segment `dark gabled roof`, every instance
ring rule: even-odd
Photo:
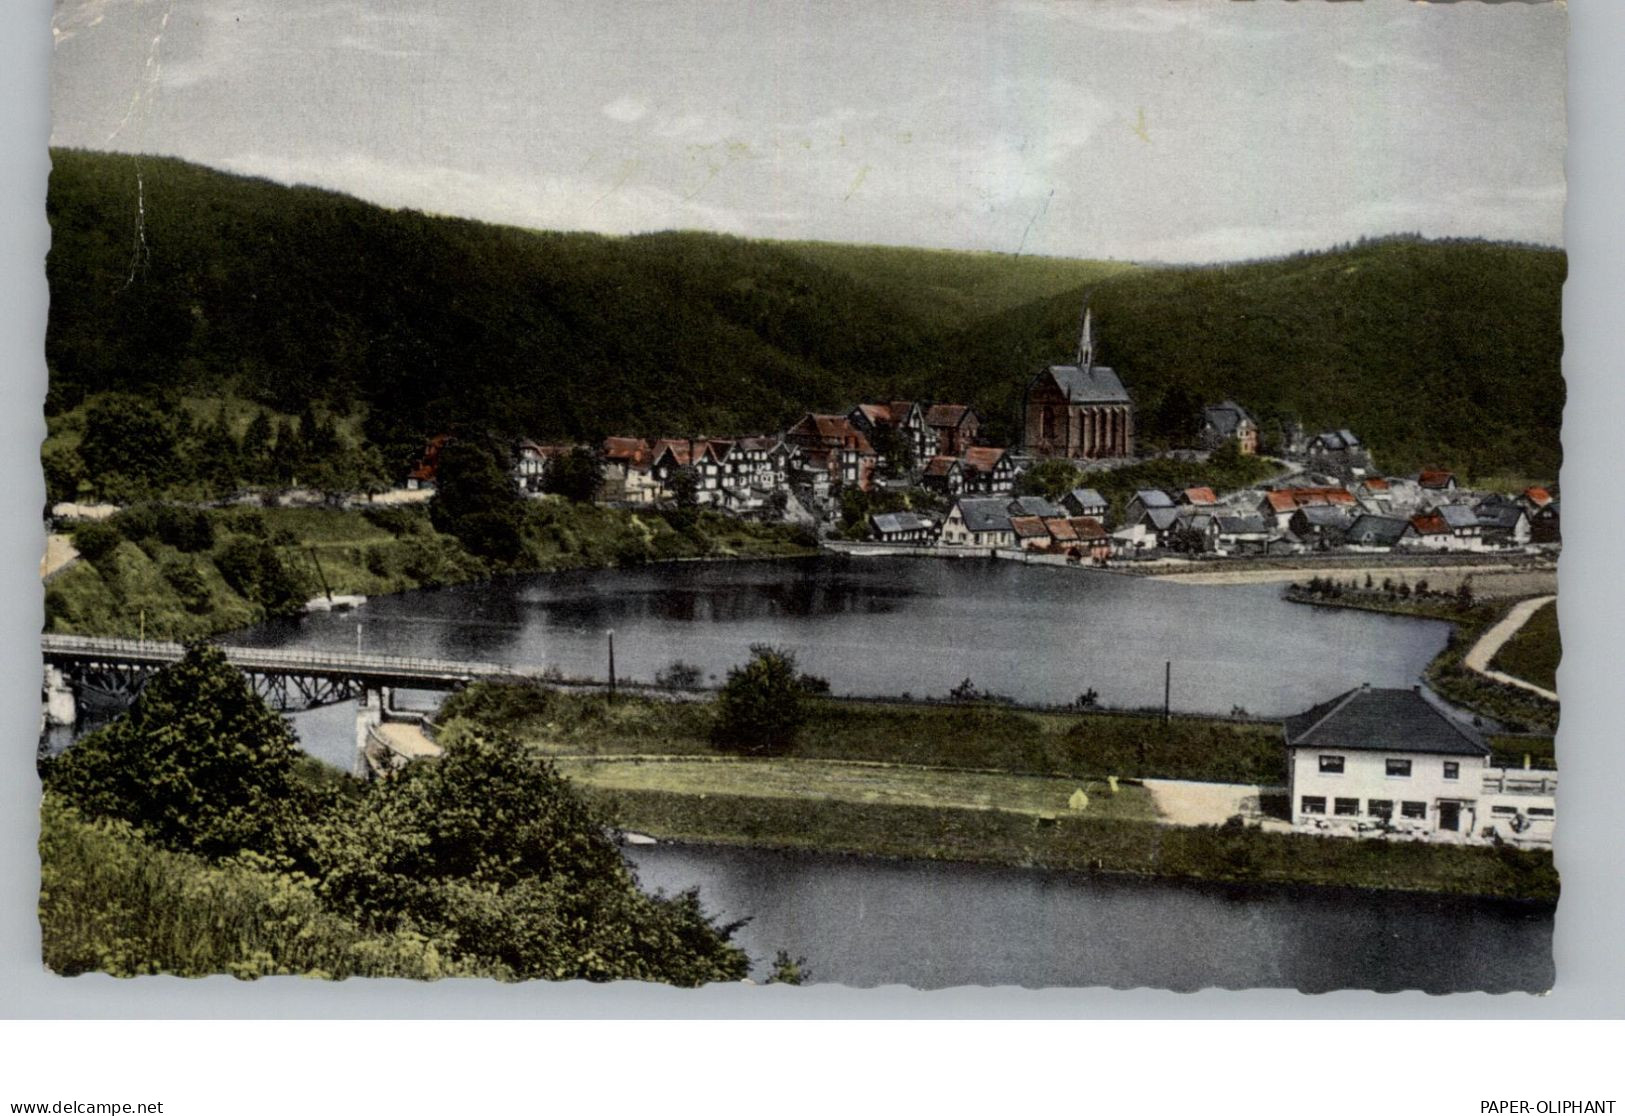
[[[1440,517],[1452,528],[1461,528],[1478,526],[1478,515],[1473,509],[1463,504],[1442,504],[1436,510]]]
[[[1166,493],[1159,489],[1136,490],[1133,498],[1138,500],[1144,508],[1164,508],[1173,506],[1173,501]]]
[[[1047,374],[1071,403],[1130,403],[1130,396],[1118,376],[1111,368],[1100,366],[1085,368],[1074,365],[1057,365],[1048,367]]]
[[[1381,546],[1393,546],[1404,533],[1407,523],[1404,518],[1370,515],[1361,515],[1352,525],[1347,533],[1347,541],[1356,545]]]
[[[1527,518],[1524,508],[1516,504],[1480,504],[1477,510],[1477,519],[1481,526],[1506,530],[1515,530],[1519,520]]]
[[[1012,498],[1009,503],[1009,511],[1012,516],[1018,515],[1037,516],[1044,518],[1066,517],[1067,513],[1065,509],[1055,504],[1043,496],[1029,495]]]
[[[1415,690],[1359,687],[1285,720],[1286,746],[1346,750],[1415,752],[1479,757],[1491,753],[1479,733],[1455,721]]]
[[[1007,532],[1011,530],[1010,516],[1007,511],[1007,499],[995,497],[985,498],[963,498],[956,502],[966,527],[971,532]]]
[[[958,427],[970,416],[974,414],[973,409],[967,405],[938,403],[931,406],[925,413],[925,424],[937,429]]]
[[[1350,517],[1344,509],[1327,505],[1310,505],[1298,509],[1294,514],[1294,519],[1301,516],[1309,525],[1319,527],[1332,527],[1343,528],[1349,525]]]
[[[1205,421],[1222,437],[1232,437],[1243,420],[1252,422],[1251,416],[1238,404],[1231,400],[1226,400],[1219,404],[1209,405],[1204,408]]]
[[[1108,501],[1094,489],[1081,487],[1071,490],[1063,500],[1069,497],[1080,507],[1104,507],[1108,505]]]
[[[1267,521],[1263,517],[1254,515],[1234,516],[1221,515],[1214,518],[1220,534],[1269,534],[1273,527],[1273,522]]]
[[[1145,509],[1140,520],[1149,520],[1155,529],[1163,531],[1168,529],[1181,519],[1178,509],[1171,507],[1152,507]]]

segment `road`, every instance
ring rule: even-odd
[[[1490,668],[1490,664],[1503,645],[1515,635],[1541,607],[1555,600],[1555,596],[1549,595],[1527,599],[1514,606],[1503,619],[1489,629],[1468,652],[1464,658],[1465,665],[1470,669],[1495,681],[1527,690],[1553,702],[1560,701],[1557,693],[1511,675]]]

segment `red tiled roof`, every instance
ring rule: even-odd
[[[1076,537],[1081,541],[1088,541],[1107,538],[1107,533],[1102,524],[1096,519],[1092,517],[1070,517],[1068,521],[1072,528]]]
[[[956,404],[933,404],[926,413],[925,420],[928,425],[934,427],[957,427],[962,423],[970,409],[969,406]]]
[[[1450,528],[1442,516],[1435,514],[1424,514],[1411,517],[1409,524],[1420,535],[1429,535],[1450,534]]]
[[[639,457],[648,455],[650,448],[647,442],[640,438],[620,436],[605,437],[601,448],[603,456],[608,460],[615,461],[637,462]]]
[[[1052,538],[1062,542],[1071,542],[1078,541],[1079,536],[1069,520],[1065,518],[1050,518],[1043,521],[1045,527]]]
[[[1542,487],[1533,486],[1526,489],[1523,495],[1532,503],[1539,507],[1543,507],[1551,503],[1552,498],[1548,490]]]
[[[945,455],[940,455],[931,457],[926,466],[924,472],[928,476],[947,476],[958,462],[957,458]]]
[[[1211,487],[1202,486],[1185,489],[1183,493],[1188,503],[1195,505],[1211,505],[1217,503],[1217,497]]]
[[[991,471],[1007,451],[1001,447],[972,446],[964,451],[963,460],[966,467],[983,471]]]
[[[1290,490],[1283,490],[1265,493],[1265,499],[1275,513],[1295,511],[1298,506],[1296,498]]]
[[[1424,469],[1419,476],[1419,484],[1424,488],[1445,488],[1453,478],[1453,473],[1448,470],[1438,469]]]
[[[1390,485],[1388,480],[1384,478],[1368,478],[1362,482],[1366,489],[1373,492],[1381,492],[1390,490]]]
[[[1049,532],[1044,520],[1036,516],[1012,516],[1010,520],[1011,527],[1018,538],[1049,538]]]

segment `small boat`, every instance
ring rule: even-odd
[[[364,605],[367,599],[364,595],[355,594],[347,595],[339,594],[314,598],[306,603],[305,608],[306,612],[321,612],[346,611]]]

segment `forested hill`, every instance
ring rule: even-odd
[[[764,242],[689,232],[627,237],[537,232],[380,208],[339,194],[236,177],[172,159],[139,161],[122,156],[56,150],[50,191],[52,304],[47,346],[54,411],[106,390],[238,395],[293,414],[312,401],[344,412],[366,405],[368,435],[393,455],[456,421],[552,439],[629,432],[725,433],[779,428],[802,410],[902,395],[973,401],[1008,438],[1021,388],[1038,366],[1071,352],[1082,291],[1093,289],[1099,350],[1136,392],[1153,437],[1172,384],[1200,398],[1230,396],[1261,411],[1360,429],[1399,468],[1417,461],[1551,473],[1558,456],[1561,253],[1492,245],[1391,242],[1282,262],[1197,270],[1131,268],[1121,264],[855,246]]]

